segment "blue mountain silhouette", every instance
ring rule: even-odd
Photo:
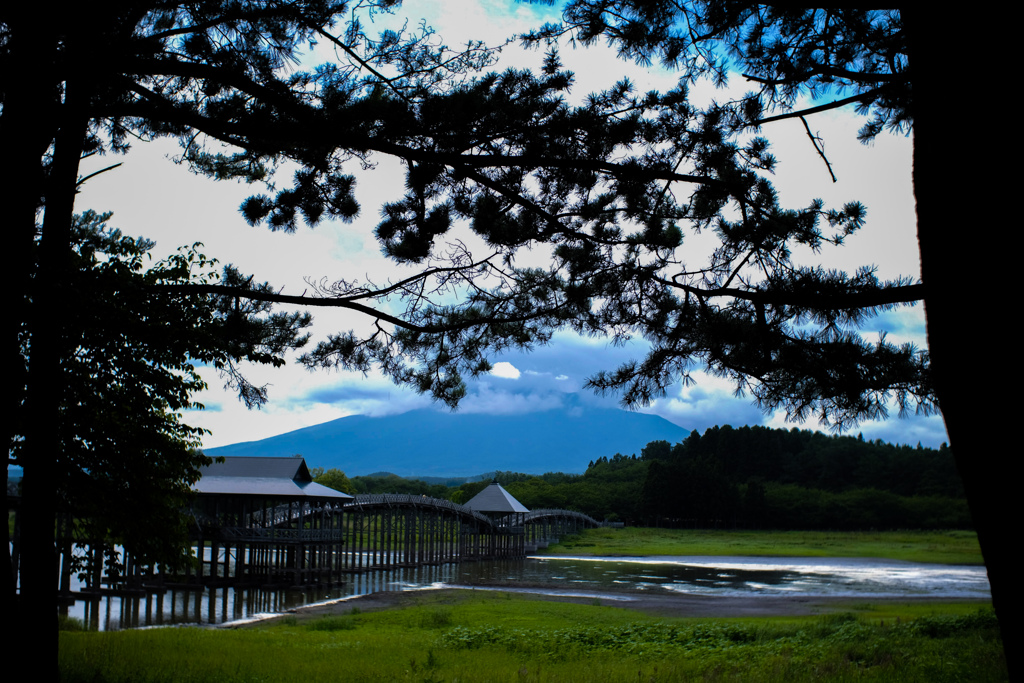
[[[567,408],[521,414],[496,415],[423,409],[384,417],[350,416],[260,440],[204,450],[209,456],[286,456],[302,454],[310,466],[335,467],[352,476],[387,471],[403,476],[472,476],[497,470],[542,474],[546,472],[583,473],[590,461],[603,456],[638,454],[649,441],[664,440],[674,443],[685,439],[689,432],[661,417],[609,408],[571,406]]]

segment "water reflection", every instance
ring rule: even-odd
[[[524,568],[523,581],[531,581],[531,575],[544,576],[575,586],[591,589],[613,589],[617,587],[632,590],[682,592],[694,594],[736,595],[765,594],[783,595],[884,596],[931,595],[938,597],[990,597],[985,567],[972,566],[930,565],[905,562],[847,558],[770,558],[703,557],[608,558],[543,558]]]
[[[916,596],[990,598],[985,567],[922,564],[866,559],[766,558],[698,557],[613,558],[536,557],[518,561],[478,562],[378,571],[350,575],[345,585],[331,590],[319,589],[293,591],[219,588],[202,591],[177,590],[143,597],[109,597],[97,602],[78,602],[67,611],[99,630],[182,623],[218,623],[252,618],[318,602],[381,591],[397,591],[449,586],[497,586],[522,590],[580,593],[586,595],[634,591],[715,595]]]

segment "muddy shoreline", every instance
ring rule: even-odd
[[[443,602],[454,600],[467,591],[505,591],[519,593],[541,600],[594,604],[632,610],[663,617],[777,617],[812,615],[851,610],[851,605],[871,603],[949,603],[956,602],[984,604],[985,600],[924,596],[786,596],[776,595],[720,596],[689,594],[656,594],[643,591],[565,593],[563,588],[549,585],[497,584],[482,584],[471,586],[403,591],[382,591],[289,610],[286,615],[298,616],[302,620],[349,613],[355,608],[364,613],[412,606],[421,603],[426,593],[432,601]],[[235,622],[221,625],[229,628],[247,625]],[[544,591],[563,591],[560,595]],[[270,618],[283,618],[283,613]]]

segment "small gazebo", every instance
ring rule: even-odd
[[[493,521],[496,533],[492,534],[493,543],[492,552],[493,556],[520,557],[525,556],[525,518],[529,510],[517,500],[495,480],[464,505],[468,508],[485,515]]]

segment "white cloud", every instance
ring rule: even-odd
[[[726,424],[737,426],[748,424],[760,424],[762,417],[761,412],[750,402],[749,398],[736,398],[734,385],[727,380],[698,372],[691,373],[697,384],[685,387],[677,384],[677,395],[654,400],[651,405],[640,410],[645,413],[656,414],[684,428],[701,432],[709,427]]]
[[[501,361],[494,364],[490,372],[491,375],[502,378],[509,379],[519,379],[521,375],[519,370],[509,362]]]
[[[554,392],[546,393],[542,392],[516,393],[502,389],[496,389],[486,382],[481,382],[474,389],[471,395],[464,399],[459,408],[459,412],[474,414],[479,413],[497,415],[520,414],[545,411],[560,408],[564,405],[563,394]]]

